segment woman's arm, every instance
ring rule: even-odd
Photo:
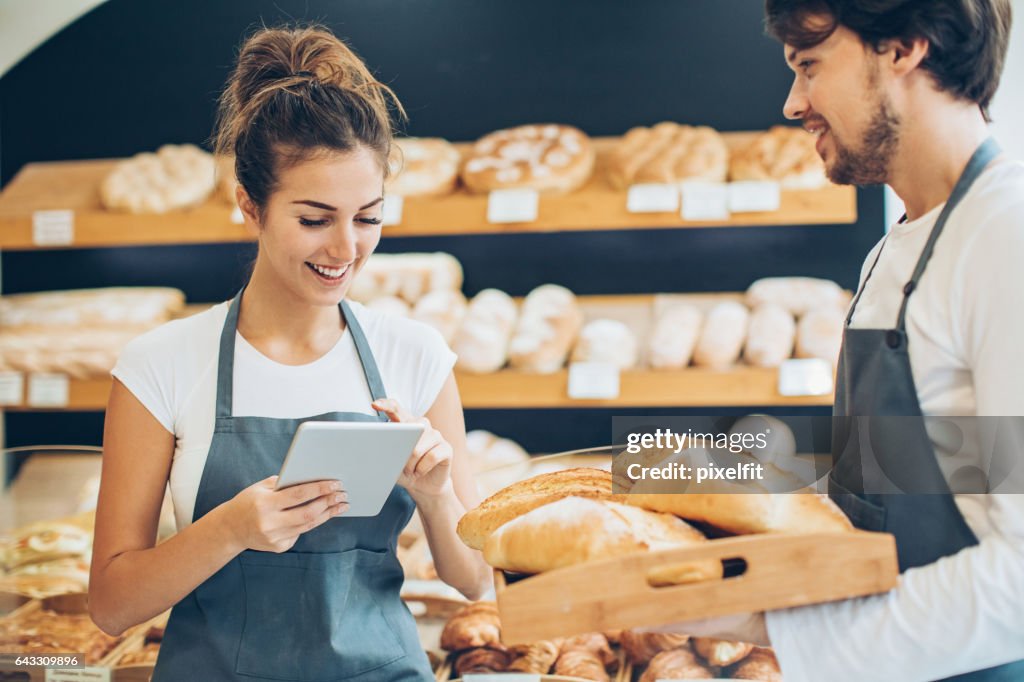
[[[481,501],[469,466],[462,405],[454,375],[449,376],[426,416],[427,431],[410,461],[416,470],[403,473],[402,483],[416,502],[439,578],[472,600],[480,599],[493,585],[491,570],[484,561],[481,553],[466,546],[456,534],[457,523],[468,509],[475,508]],[[418,421],[403,411],[393,399],[374,403],[394,421]]]
[[[90,615],[101,629],[113,635],[168,610],[247,547],[284,552],[300,534],[338,514],[344,507],[329,481],[273,492],[273,480],[261,481],[215,509],[163,543],[155,545],[160,509],[167,485],[174,448],[174,438],[126,387],[115,379],[106,414],[102,473],[91,570],[89,601]]]

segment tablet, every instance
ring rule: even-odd
[[[424,429],[424,425],[386,422],[326,422],[312,421],[302,423],[296,431],[279,475],[277,489],[319,480],[340,480],[348,496],[349,509],[344,513],[343,517],[370,517],[378,514],[389,496]]]

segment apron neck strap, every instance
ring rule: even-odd
[[[216,418],[230,418],[233,412],[233,380],[235,341],[238,323],[241,298],[245,287],[231,300],[220,339],[217,380],[216,411]],[[380,400],[387,396],[377,364],[361,326],[346,301],[342,300],[338,308],[352,337],[373,401]],[[387,421],[386,415],[378,412],[377,416],[380,421]]]
[[[974,152],[941,212],[920,256],[910,281],[904,286],[904,295],[897,322],[897,329],[905,332],[906,313],[910,295],[916,288],[931,258],[937,241],[945,227],[951,214],[963,199],[991,161],[1001,153],[1001,149],[994,138],[988,137]]]

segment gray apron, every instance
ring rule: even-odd
[[[336,517],[299,537],[293,548],[283,554],[245,550],[176,605],[172,611],[152,682],[199,682],[237,680],[263,680],[311,682],[433,679],[433,674],[419,642],[415,622],[399,595],[404,576],[395,553],[398,534],[410,519],[416,505],[406,491],[396,485],[378,516],[369,518]],[[304,421],[386,421],[386,415],[335,412],[299,419],[232,416],[234,350],[241,293],[231,302],[220,340],[215,429],[196,500],[193,521],[200,518],[247,487],[278,472],[297,427]],[[345,302],[338,306],[353,339],[373,400],[387,397],[376,364],[359,323]]]
[[[833,427],[833,468],[829,480],[829,494],[859,529],[892,533],[896,539],[900,571],[927,565],[979,542],[960,512],[937,460],[925,426],[912,373],[908,348],[906,314],[909,298],[918,284],[949,217],[990,161],[999,154],[999,146],[990,138],[976,150],[939,216],[909,282],[903,288],[904,295],[895,329],[856,329],[849,327],[854,311],[880,257],[881,249],[849,311],[838,368]],[[949,680],[977,682],[1021,682],[1024,678],[1024,661],[962,675]]]

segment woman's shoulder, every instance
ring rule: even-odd
[[[128,343],[121,353],[122,359],[158,356],[163,360],[199,352],[203,353],[210,348],[216,349],[227,313],[228,301],[189,316],[169,321],[142,334]]]

